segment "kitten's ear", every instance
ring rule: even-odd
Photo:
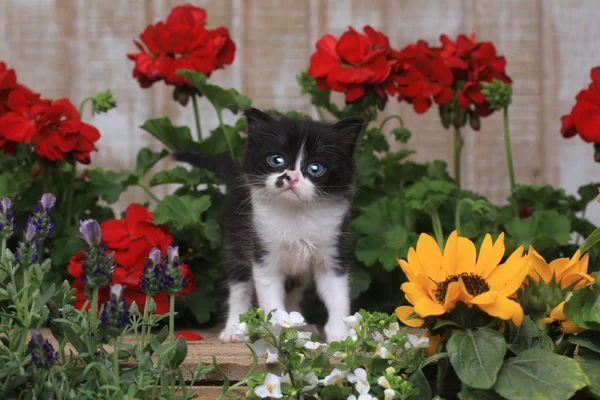
[[[255,108],[250,108],[244,111],[244,115],[246,118],[249,127],[258,123],[269,123],[275,121],[272,117],[265,113]]]
[[[356,141],[361,131],[365,124],[365,120],[360,117],[349,117],[338,122],[333,125],[333,130],[340,138],[340,144],[344,144],[346,149],[349,153],[353,153]]]

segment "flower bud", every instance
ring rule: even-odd
[[[402,143],[407,143],[408,141],[411,137],[411,133],[408,129],[401,127],[403,128],[396,128],[392,130],[392,135],[393,133],[396,138],[396,139]]]
[[[14,213],[12,209],[13,205],[12,201],[8,198],[5,198],[0,201],[0,239],[8,239],[13,235],[16,230],[16,225]]]
[[[494,79],[492,83],[481,82],[481,86],[483,87],[482,92],[485,96],[486,100],[489,104],[491,108],[496,109],[504,108],[511,104],[512,100],[512,89],[511,85],[505,83],[498,79]]]
[[[112,92],[109,90],[97,93],[92,99],[92,115],[100,113],[104,113],[116,107],[117,103],[113,96]]]
[[[80,239],[84,241],[87,246],[97,246],[101,244],[101,239],[102,239],[100,227],[97,221],[92,219],[88,219],[90,220],[80,221],[80,231],[82,235]]]
[[[167,262],[162,269],[160,276],[161,289],[166,293],[170,295],[176,294],[182,291],[186,287],[187,283],[182,274],[181,267],[181,263],[179,262],[178,247],[173,247],[169,246],[167,252]]]
[[[139,285],[142,291],[147,295],[154,296],[160,292],[161,288],[161,283],[159,278],[163,268],[162,261],[162,256],[161,252],[158,248],[154,248],[150,253],[146,264],[141,275]]]
[[[49,342],[45,340],[39,331],[35,330],[32,332],[31,349],[32,363],[37,366],[43,368],[48,368],[57,361],[58,357],[57,353]]]
[[[529,277],[527,284],[519,297],[524,311],[528,315],[535,319],[539,319],[548,315],[555,306],[564,300],[564,295],[560,287],[560,285],[553,281],[546,283],[542,278],[538,283],[533,278]]]
[[[16,261],[21,264],[33,264],[38,261],[39,245],[39,241],[38,237],[39,229],[32,217],[31,216],[27,222],[23,240],[19,241],[19,242],[15,256]]]
[[[100,319],[100,331],[105,335],[101,335],[103,340],[108,338],[106,337],[116,337],[120,335],[128,324],[130,315],[129,307],[123,296],[124,287],[120,284],[116,284],[111,287],[110,299],[104,304]]]

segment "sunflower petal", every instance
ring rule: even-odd
[[[412,318],[408,319],[409,316],[415,312],[413,307],[407,306],[400,306],[395,309],[395,313],[399,320],[406,325],[410,327],[420,328],[424,322],[421,318]]]
[[[496,268],[488,277],[487,281],[491,289],[498,291],[500,295],[508,296],[514,293],[522,284],[529,273],[530,259],[526,257],[519,258],[511,256],[507,261]]]
[[[489,291],[474,297],[471,299],[471,303],[479,305],[480,304],[489,304],[495,301],[498,297],[498,292],[494,291]]]
[[[564,309],[565,301],[563,301],[553,308],[550,314],[550,318],[557,321],[562,321],[566,320],[566,317],[564,313]]]
[[[455,229],[450,235],[447,241],[444,249],[443,260],[443,264],[447,275],[453,275],[457,274],[459,257],[458,259],[458,234]]]
[[[464,237],[458,237],[458,256],[459,258],[457,268],[457,273],[475,273],[476,259],[476,250],[474,245],[472,241]]]
[[[583,329],[571,321],[565,320],[560,323],[561,328],[562,332],[569,334],[579,333],[583,331],[585,329]]]
[[[478,305],[479,308],[488,314],[495,317],[505,320],[511,319],[515,325],[520,326],[522,323],[524,316],[523,310],[520,304],[516,302],[505,297],[500,296],[494,303],[486,304],[482,304]]]
[[[461,292],[458,280],[457,282],[451,282],[448,286],[446,293],[443,306],[447,310],[454,308],[455,304],[459,300],[461,296]]]
[[[484,241],[480,249],[479,256],[475,269],[477,273],[485,279],[501,261],[505,253],[504,234],[502,231],[493,245],[491,235],[486,234]]]
[[[530,274],[535,281],[539,282],[541,278],[544,282],[549,283],[551,280],[553,275],[552,270],[548,264],[542,256],[530,245],[528,256],[530,260],[530,265],[531,267]]]
[[[423,268],[429,276],[436,282],[442,282],[446,279],[446,275],[443,264],[443,257],[440,249],[436,241],[430,236],[426,234],[421,234],[417,243],[417,247],[416,252],[422,263]]]

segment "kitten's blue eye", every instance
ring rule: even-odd
[[[307,168],[307,172],[311,175],[315,177],[319,177],[323,176],[326,170],[326,169],[322,164],[318,163],[311,163]]]
[[[275,168],[284,166],[286,163],[286,161],[284,157],[276,154],[277,155],[270,155],[267,159],[268,164],[273,167],[275,167]]]

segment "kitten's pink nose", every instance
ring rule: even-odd
[[[288,174],[288,181],[290,185],[292,185],[296,183],[299,179],[299,175],[297,171],[290,171],[286,174]]]

